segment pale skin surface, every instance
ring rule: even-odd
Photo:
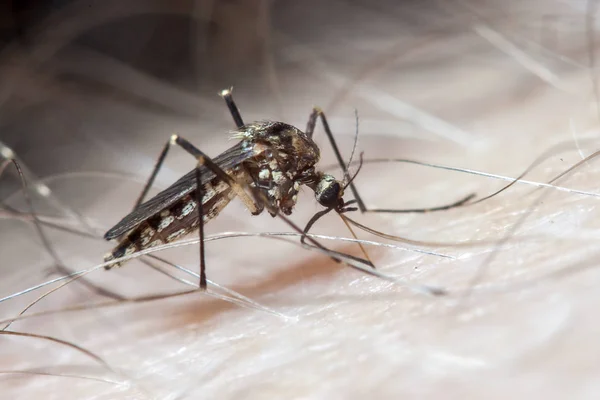
[[[208,243],[208,277],[289,318],[232,304],[197,293],[173,299],[60,314],[16,322],[10,329],[50,336],[74,343],[100,356],[116,373],[72,348],[34,338],[0,337],[0,370],[33,371],[107,379],[124,385],[70,377],[0,375],[3,396],[10,398],[112,399],[116,398],[329,399],[392,398],[596,398],[598,391],[599,327],[597,315],[599,273],[596,248],[597,197],[553,190],[536,191],[523,184],[477,206],[423,215],[352,215],[370,228],[416,240],[449,243],[485,241],[480,246],[427,246],[456,260],[379,247],[366,247],[380,272],[415,283],[446,288],[448,297],[431,297],[340,266],[324,256],[266,238],[239,238]],[[2,138],[38,177],[59,176],[46,182],[52,193],[104,231],[132,207],[162,145],[175,131],[213,156],[229,146],[227,131],[235,127],[216,91],[231,84],[245,120],[279,119],[303,129],[313,104],[325,109],[344,156],[349,157],[355,129],[354,107],[360,115],[358,150],[367,158],[404,157],[515,177],[553,144],[564,142],[569,150],[554,156],[526,178],[544,183],[597,149],[598,125],[585,22],[586,3],[567,5],[517,1],[500,6],[480,2],[373,9],[343,2],[321,11],[318,5],[279,4],[268,27],[257,36],[270,38],[269,58],[253,57],[259,66],[245,69],[243,50],[216,51],[240,77],[206,84],[207,88],[182,90],[85,46],[69,47],[58,57],[50,39],[39,42],[35,60],[25,61],[17,50],[2,58],[2,67],[15,77],[2,93]],[[501,188],[502,181],[412,165],[365,165],[356,182],[368,205],[388,208],[437,206],[475,192],[481,197]],[[52,262],[31,225],[10,219],[0,221],[1,297],[46,281]],[[91,272],[89,281],[126,297],[183,291],[189,288],[133,260],[118,270]],[[74,271],[98,264],[112,244],[46,229],[62,261]],[[207,235],[227,231],[290,231],[284,223],[265,214],[252,218],[237,199],[207,229]],[[56,292],[28,312],[35,312],[107,300],[77,282]],[[598,161],[592,161],[556,185],[597,194]],[[174,150],[155,186],[162,189],[195,164],[183,151]],[[310,190],[304,188],[292,220],[302,226],[319,208]],[[197,246],[161,252],[165,258],[197,271]],[[314,228],[314,232],[351,237],[338,217],[329,215]],[[0,303],[2,319],[13,316],[44,291]],[[57,79],[60,72],[77,73],[113,87],[107,91]],[[246,28],[251,32],[266,12],[248,1]],[[335,162],[320,125],[316,134],[325,166]],[[42,215],[58,215],[57,208],[40,199],[35,203]],[[237,10],[218,9],[213,15],[228,25]],[[334,249],[359,254],[354,245],[327,241]],[[18,184],[12,170],[7,170],[0,184]],[[81,26],[93,23],[82,10],[75,10]],[[214,40],[221,45],[237,40],[221,32]],[[197,17],[211,8],[203,2],[193,11]],[[184,16],[192,10],[183,6],[170,13]],[[87,171],[109,172],[113,175],[70,174]],[[114,86],[136,97],[118,97]],[[242,26],[237,35],[247,41],[252,42]],[[9,200],[25,209],[22,196]],[[360,238],[381,241],[360,231]],[[40,59],[51,61],[40,69]]]

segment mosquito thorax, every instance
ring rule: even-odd
[[[316,200],[323,206],[329,208],[337,207],[341,202],[343,195],[343,187],[341,182],[337,180],[332,175],[326,174],[322,174],[314,189]]]

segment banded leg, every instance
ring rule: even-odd
[[[356,203],[361,213],[371,212],[388,213],[422,213],[446,210],[462,206],[474,197],[476,194],[471,194],[456,202],[446,205],[428,208],[406,209],[389,209],[367,208],[358,191],[351,179],[348,169],[342,158],[341,154],[324,113],[320,108],[314,107],[309,117],[306,130],[306,134],[312,138],[316,124],[317,118],[320,118],[326,134],[328,138],[337,160],[344,173],[345,179],[349,181],[349,186],[356,201]]]
[[[253,215],[259,214],[264,207],[258,204],[247,194],[242,185],[224,171],[208,156],[185,139],[177,135],[173,135],[170,141],[170,145],[175,144],[179,146],[191,155],[197,160],[196,175],[197,188],[196,192],[196,198],[199,222],[199,245],[200,267],[200,289],[205,290],[207,286],[205,252],[203,210],[202,202],[204,195],[204,189],[202,185],[202,171],[201,167],[206,167],[224,182],[228,184],[236,194],[244,203]]]
[[[149,190],[152,186],[158,173],[162,167],[165,159],[172,144],[172,140],[169,140],[164,146],[157,160],[150,176],[136,202],[133,209],[136,209],[145,199]],[[232,98],[232,88],[223,90],[220,94],[225,101],[235,123],[238,128],[241,128],[244,124],[238,108]]]

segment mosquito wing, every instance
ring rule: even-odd
[[[196,173],[195,169],[185,175],[169,187],[139,206],[103,235],[106,240],[110,240],[119,237],[132,229],[147,219],[173,204],[186,195],[197,189]],[[242,141],[221,154],[213,160],[221,169],[227,171],[256,155],[251,147],[245,149]],[[216,177],[214,173],[204,166],[201,166],[201,184],[205,184]]]

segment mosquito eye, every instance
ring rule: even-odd
[[[332,177],[326,176],[319,182],[316,188],[315,193],[316,200],[325,207],[335,207],[338,203],[340,197],[341,189],[341,184]]]

